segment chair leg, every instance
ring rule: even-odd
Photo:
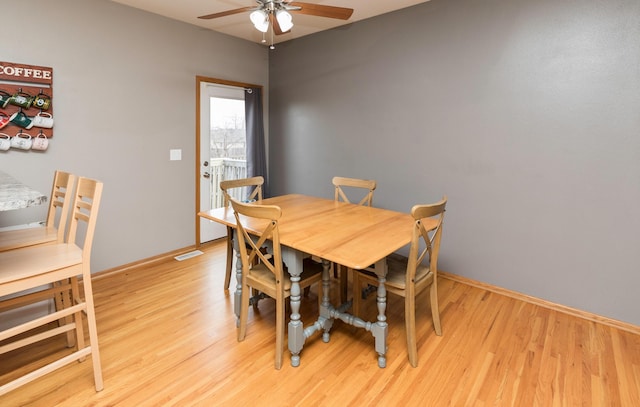
[[[54,302],[56,311],[60,311],[73,305],[73,297],[71,291],[71,283],[69,279],[64,281],[53,283],[54,290]],[[67,339],[67,347],[71,348],[75,346],[76,342],[75,336],[73,331],[67,331],[66,335]],[[73,316],[69,315],[58,321],[59,326],[73,323]]]
[[[409,361],[412,367],[417,367],[418,363],[416,335],[415,312],[415,292],[407,292],[405,299],[405,327],[407,339],[407,348]]]
[[[439,308],[437,292],[437,281],[435,277],[430,289],[430,299],[432,315],[434,326],[435,331],[437,336],[442,336],[442,331],[440,317],[439,312]]]
[[[366,299],[370,294],[378,292],[377,291],[377,287],[371,284],[368,284],[367,287],[363,288],[360,293],[360,294],[363,299]]]
[[[238,336],[237,340],[241,341],[245,340],[248,315],[249,301],[252,289],[247,285],[243,285],[242,290],[240,304],[240,316],[238,330]]]
[[[350,270],[347,267],[343,266],[339,266],[340,289],[341,303],[345,303],[347,301],[348,293],[348,275]]]
[[[284,345],[285,325],[284,321],[285,319],[285,298],[281,295],[277,296],[281,298],[276,298],[276,337],[275,360],[275,369],[281,369],[283,360]]]
[[[96,391],[101,391],[104,387],[103,382],[99,349],[95,311],[92,288],[91,280],[90,276],[85,274],[83,278],[83,283],[86,309],[90,343],[95,385]],[[81,325],[82,325],[82,319],[75,321]],[[73,283],[75,278],[71,278]]]
[[[318,297],[318,309],[320,310],[321,308],[323,296],[323,286],[322,281],[320,281],[315,285],[317,285]]]
[[[231,278],[233,267],[233,237],[232,239],[233,234],[233,230],[228,227],[227,230],[227,243],[226,264],[225,275],[224,290],[228,291],[231,280]]]
[[[76,325],[76,344],[78,350],[85,348],[84,333],[82,312],[81,311],[74,314],[73,318]],[[69,305],[72,306],[77,298],[80,304],[80,294],[77,276],[70,279],[71,285]],[[88,294],[85,286],[85,299],[87,298]],[[84,283],[84,278],[82,283],[86,286]]]
[[[353,315],[356,317],[360,317],[360,311],[361,297],[359,294],[360,288],[360,284],[359,273],[356,269],[352,273],[352,293],[353,291],[352,300],[353,298],[352,309]]]
[[[54,293],[54,299],[55,307],[56,311],[59,311],[65,308],[64,303],[64,290],[63,292],[61,288],[59,292],[58,290],[62,284],[59,282],[55,282],[51,285],[57,290]],[[59,324],[62,324],[62,321],[59,321]]]

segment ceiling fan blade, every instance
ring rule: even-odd
[[[255,8],[257,7],[242,7],[244,8],[240,8],[212,14],[200,16],[197,18],[202,19],[212,19],[227,16],[244,12],[257,9]]]
[[[301,7],[301,10],[291,10],[288,12],[292,13],[310,15],[344,20],[348,20],[351,16],[354,10],[350,8],[339,7],[308,3],[293,1],[286,4],[288,5]]]
[[[289,30],[285,32],[283,32],[279,23],[277,19],[273,14],[269,14],[269,19],[274,31],[275,35],[280,35],[291,32],[291,30]]]

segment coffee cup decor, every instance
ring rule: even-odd
[[[33,140],[32,147],[30,147],[34,150],[36,150],[43,151],[47,149],[49,143],[48,138],[43,134],[45,133],[40,132]]]
[[[10,122],[20,127],[27,129],[31,129],[32,126],[33,128],[33,123],[32,119],[27,116],[24,112],[20,110],[20,111],[13,113],[10,117]]]
[[[6,125],[10,123],[10,117],[5,114],[4,112],[0,112],[0,129],[4,128]]]
[[[0,108],[6,108],[9,103],[12,96],[11,94],[5,91],[0,89]]]
[[[53,126],[53,118],[51,114],[46,112],[39,112],[36,116],[32,117],[32,127],[47,128],[52,128]]]
[[[20,132],[13,137],[12,136],[11,143],[11,147],[13,148],[25,150],[30,150],[32,146],[32,136],[24,132]]]
[[[34,97],[23,91],[19,91],[14,93],[9,100],[9,103],[23,108],[27,108],[31,107]]]
[[[51,97],[46,94],[42,92],[41,92],[37,95],[36,95],[32,103],[33,107],[43,110],[47,110],[50,106],[51,102]]]
[[[4,133],[0,133],[0,151],[6,151],[10,149],[11,145],[11,136],[8,136],[10,135]]]

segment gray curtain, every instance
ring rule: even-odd
[[[267,176],[266,153],[263,118],[262,95],[262,88],[245,89],[245,114],[247,141],[247,177],[259,176],[263,176],[265,180],[263,187],[264,198],[269,197],[269,185]]]

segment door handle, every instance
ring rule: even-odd
[[[205,172],[203,175],[204,178],[210,178],[210,176],[211,176],[209,172]]]

